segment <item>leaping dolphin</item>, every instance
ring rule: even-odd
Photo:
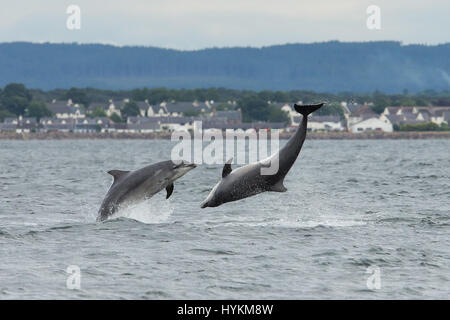
[[[282,183],[285,177],[297,158],[306,137],[307,131],[307,119],[308,115],[323,106],[323,103],[314,105],[294,105],[295,110],[303,115],[302,123],[295,133],[281,150],[264,160],[244,166],[232,171],[231,164],[231,159],[225,164],[222,173],[222,180],[217,183],[201,206],[201,208],[212,207],[216,207],[224,203],[238,200],[258,194],[266,191],[283,192],[288,191]],[[263,168],[269,167],[274,161],[278,161],[278,169],[275,174],[265,175],[261,174]]]
[[[167,191],[166,199],[170,197],[174,189],[173,182],[184,175],[188,172],[196,167],[197,165],[179,161],[181,162],[176,163],[170,160],[150,165],[135,171],[128,171],[114,170],[107,172],[114,177],[114,181],[100,207],[98,215],[97,221],[104,221],[118,210],[120,206],[125,206],[133,203],[137,203],[149,198],[165,188]]]

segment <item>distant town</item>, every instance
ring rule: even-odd
[[[49,101],[39,101],[21,84],[10,84],[1,91],[0,120],[0,132],[19,133],[43,133],[54,132],[77,133],[126,133],[130,134],[155,133],[169,133],[175,131],[193,131],[200,120],[204,132],[212,131],[246,133],[263,129],[278,129],[284,132],[294,131],[301,121],[301,116],[293,108],[294,103],[301,104],[305,101],[276,102],[250,93],[242,98],[224,101],[205,100],[179,101],[170,98],[157,102],[148,99],[136,100],[136,94],[118,100],[112,98],[107,101],[89,101],[87,104],[81,90],[74,89],[65,93],[66,99],[53,99]],[[371,132],[417,131],[450,131],[450,105],[396,106],[387,105],[380,109],[380,104],[375,101],[333,101],[319,114],[314,114],[309,117],[308,130],[315,132],[343,132],[357,134]],[[261,117],[260,110],[270,115],[266,117]]]

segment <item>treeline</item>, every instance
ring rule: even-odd
[[[6,86],[4,89],[0,89],[0,120],[3,121],[7,117],[16,117],[21,115],[23,116],[34,117],[38,118],[52,115],[51,111],[47,107],[43,101],[34,100],[31,92],[22,84],[13,83]]]
[[[48,89],[86,86],[108,89],[128,89],[140,87],[196,88],[215,87],[255,90],[292,90],[301,89],[336,93],[344,91],[359,92],[370,92],[376,89],[384,92],[399,93],[405,88],[415,92],[431,88],[442,90],[449,88],[450,62],[450,44],[432,45],[403,45],[399,42],[389,41],[365,42],[345,42],[331,41],[321,43],[280,45],[257,48],[246,47],[222,48],[214,48],[191,51],[184,51],[151,47],[126,46],[122,47],[97,44],[62,44],[17,42],[13,43],[0,43],[0,85],[4,86],[9,82],[19,82],[34,88]]]
[[[359,93],[345,92],[333,94],[306,90],[276,91],[264,90],[260,91],[240,90],[221,88],[179,89],[155,88],[141,88],[130,90],[105,90],[93,88],[72,88],[70,89],[59,89],[46,91],[33,89],[28,90],[34,99],[42,101],[63,100],[70,98],[75,102],[87,106],[93,102],[106,102],[110,100],[118,101],[126,98],[138,101],[148,100],[149,104],[156,104],[166,101],[213,101],[218,102],[237,101],[249,96],[257,96],[263,100],[272,102],[291,103],[301,101],[305,103],[327,102],[332,103],[345,101],[360,104],[373,102],[378,109],[388,106],[425,106],[429,105],[442,106],[450,105],[450,90],[437,91],[427,90],[416,93],[410,93],[406,89],[400,94],[388,94],[378,91],[371,93]]]
[[[360,104],[373,102],[373,110],[378,113],[382,112],[386,106],[425,106],[432,105],[441,106],[450,105],[450,90],[440,92],[429,90],[416,93],[410,93],[406,90],[400,94],[386,94],[378,91],[368,94],[346,92],[342,93],[323,93],[305,90],[277,91],[264,90],[260,91],[238,90],[223,88],[187,89],[147,88],[141,88],[130,90],[105,90],[93,88],[82,88],[60,89],[46,91],[38,89],[29,89],[19,83],[11,83],[0,89],[0,121],[9,116],[23,115],[36,117],[47,116],[49,111],[44,102],[49,102],[53,100],[71,100],[87,108],[93,103],[107,102],[111,99],[118,102],[128,98],[132,101],[124,106],[126,115],[133,115],[138,112],[137,107],[133,102],[147,100],[152,105],[167,101],[214,101],[218,110],[233,108],[227,101],[236,101],[234,108],[241,108],[245,122],[256,120],[278,122],[286,121],[286,115],[271,103],[293,103],[301,101],[306,104],[310,103],[327,102],[326,106],[317,111],[315,115],[336,115],[343,116],[343,110],[339,104],[343,102]],[[97,110],[93,115],[102,115],[101,111]]]
[[[414,131],[422,132],[427,131],[450,131],[450,127],[447,123],[443,123],[439,125],[435,123],[429,122],[427,123],[414,124],[410,124],[400,125],[394,124],[394,131],[409,131],[407,132]]]

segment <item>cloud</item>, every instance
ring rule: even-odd
[[[4,10],[0,11],[0,41],[100,42],[113,43],[124,45],[148,45],[186,49],[193,49],[217,46],[260,46],[293,42],[312,42],[333,40],[350,41],[396,40],[408,43],[441,43],[450,41],[448,12],[450,12],[450,2],[446,0],[413,1],[401,0],[394,1],[380,0],[348,0],[344,1],[326,0],[305,1],[299,0],[230,0],[226,1],[210,0],[139,0],[117,1],[93,0],[44,0],[33,2],[18,0],[1,5]],[[77,4],[81,7],[82,25],[81,31],[70,31],[66,29],[66,8],[71,4]],[[366,25],[366,9],[371,3],[381,7],[381,30],[367,30]]]

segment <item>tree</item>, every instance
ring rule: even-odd
[[[109,118],[115,123],[119,123],[124,121],[123,120],[117,113],[113,113]]]
[[[73,103],[82,104],[86,109],[89,105],[89,100],[86,93],[85,93],[83,89],[76,88],[72,88],[66,92],[64,96],[63,96],[65,100],[71,99]]]
[[[199,116],[201,112],[197,110],[188,110],[184,112],[183,111],[183,115],[186,117],[194,117]]]
[[[149,103],[154,104],[160,103],[163,101],[164,101],[168,100],[169,96],[168,90],[165,88],[156,88],[149,90],[149,95],[147,98],[149,101]]]
[[[279,108],[275,107],[271,107],[270,110],[269,114],[268,119],[270,122],[285,122],[285,123],[289,121],[289,118],[287,113]]]
[[[344,112],[340,104],[338,103],[328,103],[316,111],[315,110],[314,115],[324,116],[328,115],[332,115],[339,116],[342,120],[344,117]]]
[[[15,117],[16,115],[6,110],[2,110],[0,106],[0,122],[3,122],[5,118],[11,117]]]
[[[375,113],[380,114],[385,110],[385,108],[389,106],[390,102],[389,98],[382,94],[378,92],[374,94],[374,104],[371,108]]]
[[[217,110],[215,111],[224,111],[233,110],[234,108],[234,106],[228,103],[222,103],[216,106],[213,107]]]
[[[30,93],[23,84],[15,83],[11,83],[6,86],[3,91],[1,97],[1,103],[7,111],[14,114],[18,116],[24,114],[25,110],[28,106],[32,98]]]
[[[31,102],[27,109],[26,114],[28,117],[32,117],[37,118],[38,122],[42,117],[51,117],[53,113],[49,110],[44,102],[32,101],[34,102]]]
[[[289,98],[287,93],[285,92],[279,91],[274,92],[273,101],[280,102],[284,102],[288,101]]]
[[[123,119],[127,119],[129,117],[133,116],[137,116],[140,114],[140,110],[138,106],[135,101],[129,101],[131,102],[127,102],[122,108],[121,111]]]
[[[98,106],[90,113],[91,118],[92,117],[105,117],[107,116],[105,111],[104,111],[102,107]]]
[[[241,99],[238,104],[242,111],[243,117],[244,122],[251,122],[252,120],[256,120],[267,121],[269,113],[269,107],[268,103],[255,94],[251,95],[248,95]]]
[[[430,122],[428,123],[412,124],[400,125],[399,127],[399,131],[440,131],[440,126],[435,123]]]

